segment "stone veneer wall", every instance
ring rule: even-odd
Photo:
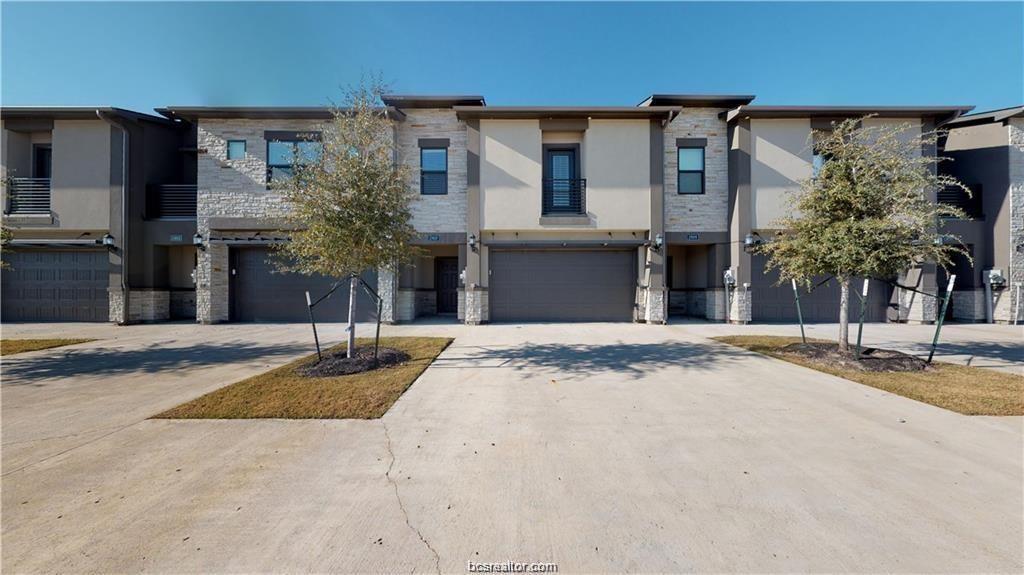
[[[488,291],[484,289],[478,289],[469,291],[461,290],[459,293],[461,315],[459,319],[463,319],[466,324],[473,325],[489,322],[489,300]]]
[[[131,290],[129,300],[129,310],[128,319],[129,323],[157,321],[164,321],[170,319],[170,292],[166,290]],[[109,321],[116,323],[122,321],[123,303],[122,292],[118,289],[112,289],[108,291],[109,297]]]
[[[728,231],[728,162],[727,123],[717,116],[724,110],[717,108],[686,108],[664,129],[665,232],[723,232]],[[678,195],[677,187],[678,156],[676,138],[707,138],[705,153],[705,193],[701,195]]]
[[[1007,276],[1008,285],[1005,289],[996,291],[994,301],[993,319],[998,322],[1024,321],[1023,302],[1017,302],[1017,284],[1024,284],[1024,229],[1024,118],[1012,118],[1008,120],[1009,140],[1009,175],[1010,187],[1009,192],[1010,214],[1009,246],[1010,260]],[[1020,288],[1024,291],[1024,285]]]
[[[416,230],[422,233],[465,233],[467,223],[468,184],[467,167],[467,129],[465,124],[457,119],[454,111],[449,109],[405,109],[407,116],[404,122],[398,123],[398,147],[400,160],[410,167],[410,185],[417,195],[412,207],[412,223]],[[420,156],[418,142],[420,138],[448,138],[448,194],[420,196]]]
[[[263,135],[266,130],[318,131],[324,123],[320,120],[276,119],[200,119],[197,128],[197,147],[206,151],[197,157],[197,230],[207,240],[211,234],[209,220],[214,217],[253,218],[278,218],[287,214],[288,208],[281,193],[267,189],[266,176],[267,142]],[[208,243],[206,251],[198,251],[196,303],[197,321],[205,324],[229,320],[228,267],[228,246],[217,243]],[[247,149],[243,159],[227,160],[227,144],[228,140],[245,140]]]
[[[724,321],[726,316],[726,302],[727,296],[725,288],[714,288],[706,290],[705,294],[706,308],[706,313],[705,318],[711,320]]]
[[[739,287],[729,291],[729,310],[728,321],[731,323],[749,323],[752,318],[752,293],[747,289]]]

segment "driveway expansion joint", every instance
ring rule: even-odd
[[[435,565],[436,572],[441,575],[440,558],[438,553],[423,535],[420,530],[411,523],[410,518],[400,494],[397,482],[390,474],[396,462],[396,458],[392,447],[392,443],[389,431],[385,422],[381,420],[382,425],[386,441],[385,445],[390,457],[390,462],[384,476],[393,487],[396,500],[404,518],[406,524],[416,535],[433,556]]]

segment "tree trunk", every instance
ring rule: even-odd
[[[356,301],[357,291],[359,287],[359,280],[356,275],[352,275],[350,279],[350,289],[348,317],[347,358],[353,358],[355,347],[355,323]]]
[[[839,321],[839,336],[838,341],[840,351],[849,351],[849,296],[850,278],[839,278],[841,289]]]

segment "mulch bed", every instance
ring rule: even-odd
[[[878,372],[913,372],[925,370],[928,366],[923,359],[897,351],[864,347],[861,351],[861,357],[859,361],[854,357],[855,347],[851,345],[850,352],[841,352],[837,343],[794,343],[781,348],[779,352],[804,358],[821,363],[836,364],[841,367],[863,371]]]
[[[354,374],[401,364],[409,361],[410,355],[398,349],[387,347],[379,347],[378,352],[378,362],[374,362],[374,346],[357,346],[352,358],[348,358],[344,349],[326,354],[321,362],[315,362],[295,370],[298,374],[307,377],[334,377]]]

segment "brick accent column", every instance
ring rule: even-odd
[[[198,323],[208,324],[229,321],[229,252],[227,244],[210,243],[205,251],[199,250],[196,272],[196,315]]]

